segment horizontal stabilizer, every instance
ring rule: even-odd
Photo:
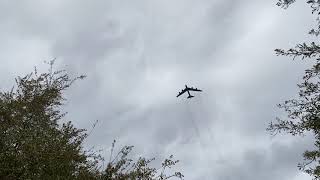
[[[190,95],[186,98],[191,98],[195,96]]]

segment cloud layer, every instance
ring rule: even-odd
[[[278,8],[274,2],[256,1],[207,1],[196,2],[189,0],[171,1],[167,0],[157,1],[140,0],[136,1],[61,1],[44,1],[34,4],[23,2],[17,3],[6,1],[0,2],[0,32],[2,66],[0,66],[2,89],[10,88],[15,76],[24,74],[31,71],[35,65],[44,71],[46,67],[42,62],[56,57],[58,68],[66,68],[72,75],[87,74],[88,78],[75,84],[67,93],[70,102],[65,107],[69,113],[68,118],[74,122],[78,127],[90,129],[95,119],[100,121],[85,145],[104,149],[103,154],[107,158],[112,140],[117,139],[120,145],[131,144],[136,146],[133,154],[161,158],[174,154],[181,161],[180,166],[187,179],[215,179],[226,180],[237,179],[242,180],[259,179],[264,180],[311,179],[299,172],[296,166],[301,159],[301,153],[313,144],[310,137],[293,139],[289,136],[279,136],[272,139],[265,130],[270,121],[284,114],[275,107],[284,100],[295,96],[297,92],[296,86],[308,64],[297,61],[293,62],[288,58],[278,57],[273,54],[274,48],[288,48],[306,39],[308,30],[312,27],[314,18],[305,4],[297,3],[286,11]],[[177,92],[184,88],[184,83],[204,90],[192,99],[175,98]]]

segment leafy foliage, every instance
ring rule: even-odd
[[[179,172],[175,172],[174,174],[168,175],[165,174],[165,170],[169,168],[173,168],[171,167],[180,161],[176,160],[173,160],[173,155],[166,159],[162,162],[161,168],[158,169],[150,167],[149,164],[156,158],[148,159],[140,157],[136,162],[126,156],[132,151],[133,146],[124,146],[114,158],[113,160],[110,160],[104,173],[102,176],[104,180],[119,179],[133,179],[150,180],[148,179],[157,180],[165,180],[174,177],[182,179],[184,176]],[[113,152],[115,140],[112,145],[112,151]]]
[[[303,135],[307,132],[313,132],[315,139],[315,150],[310,151],[306,151],[303,155],[305,161],[298,165],[299,169],[314,177],[314,179],[320,179],[320,80],[320,46],[314,42],[309,44],[305,43],[298,44],[295,48],[290,48],[289,50],[275,49],[277,55],[293,57],[294,60],[297,56],[303,59],[314,60],[314,65],[310,68],[305,70],[302,83],[298,84],[299,89],[299,97],[296,99],[292,99],[288,100],[283,103],[278,105],[279,108],[283,108],[288,114],[288,118],[284,120],[277,117],[277,123],[270,123],[267,130],[274,134],[285,132],[295,135]],[[306,2],[311,5],[312,13],[319,11],[320,3],[319,1],[310,0]],[[294,2],[294,0],[288,1],[279,0],[278,5],[285,8]],[[317,30],[312,30],[308,33],[317,36],[319,33],[320,25]],[[316,19],[319,23],[319,18]]]
[[[125,146],[112,161],[109,162],[107,168],[101,171],[98,165],[105,161],[101,156],[92,150],[86,151],[83,148],[83,142],[88,135],[85,129],[78,129],[74,127],[70,121],[63,123],[60,121],[65,117],[66,113],[61,111],[61,107],[66,100],[63,96],[63,92],[73,84],[76,80],[85,78],[85,76],[81,76],[74,78],[70,78],[64,70],[57,71],[53,71],[54,60],[48,63],[50,66],[48,73],[39,74],[36,69],[31,73],[23,77],[16,78],[16,87],[7,92],[0,92],[0,179],[97,179],[109,180],[114,179],[167,179],[171,177],[183,177],[181,173],[176,173],[170,176],[167,176],[161,171],[160,175],[156,169],[149,167],[149,163],[154,159],[149,159],[141,158],[135,162],[127,157],[134,146]],[[176,164],[179,161],[173,161],[171,157],[162,164],[163,170]]]
[[[318,0],[309,0],[305,2],[308,4],[309,4],[312,10],[312,14],[320,15],[319,9],[320,11],[320,1]],[[292,4],[296,2],[296,0],[278,0],[277,5],[278,6],[282,7],[282,8],[286,9]],[[311,29],[309,32],[309,34],[317,36],[320,34],[320,18],[318,17],[316,18],[317,24],[317,28],[315,29]]]
[[[312,9],[312,13],[314,13],[318,11],[319,11],[320,8],[320,2],[317,0],[310,0],[306,1],[307,5],[308,3]],[[281,7],[285,9],[286,9],[292,4],[296,2],[296,0],[278,0],[277,4],[276,5]],[[317,13],[320,14],[319,12]]]
[[[86,136],[83,129],[77,129],[69,122],[59,125],[58,121],[65,116],[65,113],[61,113],[59,108],[63,101],[62,92],[72,84],[75,80],[85,78],[82,76],[72,79],[66,74],[60,75],[65,71],[60,71],[52,72],[53,60],[51,63],[50,73],[38,74],[36,68],[34,72],[29,74],[24,77],[18,77],[16,80],[16,87],[9,92],[0,92],[0,131],[1,135],[0,142],[0,179],[28,179],[32,178],[41,179],[68,179],[82,177],[89,177],[94,170],[96,161],[91,162],[87,160],[88,155],[82,151],[81,144]]]
[[[286,9],[286,8],[290,7],[288,6],[295,2],[295,0],[280,0],[277,2],[277,6],[279,6]]]

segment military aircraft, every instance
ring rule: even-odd
[[[188,85],[185,85],[185,89],[184,89],[180,92],[179,93],[176,97],[178,97],[183,94],[183,93],[188,92],[188,97],[186,98],[191,98],[195,96],[190,95],[190,92],[188,91],[203,91],[201,90],[196,88],[188,87],[186,86]]]

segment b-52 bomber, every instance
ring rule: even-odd
[[[190,95],[190,92],[188,91],[202,91],[202,90],[195,88],[189,87],[186,85],[185,84],[185,88],[180,92],[179,93],[176,97],[178,97],[186,92],[188,92],[188,97],[186,98],[191,98],[195,96]]]

